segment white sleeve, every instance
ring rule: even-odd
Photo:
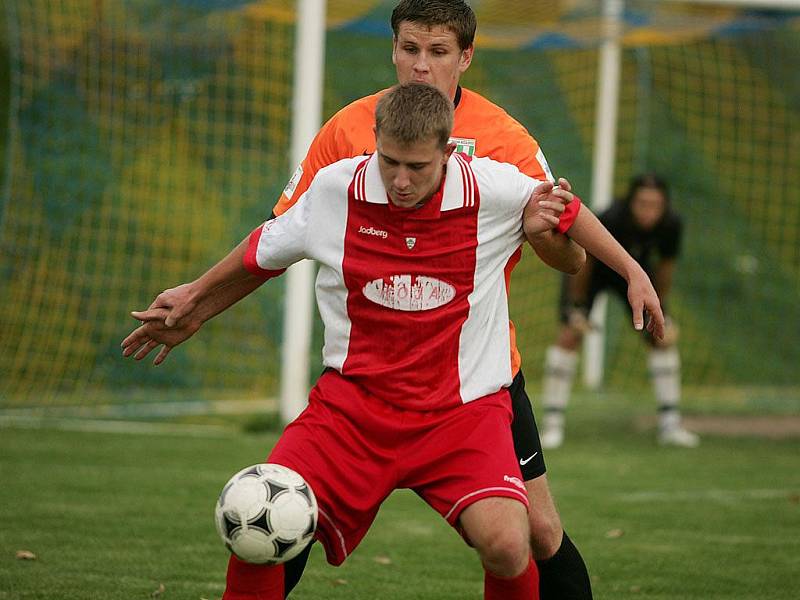
[[[489,159],[477,159],[476,164],[476,173],[481,191],[481,198],[491,199],[491,201],[504,216],[520,218],[523,210],[536,186],[543,183],[523,173],[514,165],[507,163],[502,163]]]
[[[284,269],[297,262],[308,257],[307,239],[313,204],[314,184],[302,194],[296,203],[281,215],[265,223],[261,231],[256,251],[256,262],[259,268],[271,271]]]

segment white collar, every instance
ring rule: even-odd
[[[477,182],[466,155],[453,152],[448,160],[441,209],[443,211],[456,209],[475,205],[477,196]],[[373,153],[368,160],[367,165],[356,174],[354,187],[356,200],[377,204],[388,204],[388,197],[380,175],[377,153]]]

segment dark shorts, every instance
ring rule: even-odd
[[[512,401],[513,419],[511,427],[514,446],[524,481],[535,479],[543,475],[546,471],[546,467],[538,431],[530,400],[525,390],[525,381],[521,370],[513,380],[509,390]]]

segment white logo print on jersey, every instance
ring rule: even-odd
[[[384,230],[377,230],[372,227],[364,227],[363,225],[359,227],[358,232],[364,234],[380,237],[384,239],[388,238],[388,232]]]
[[[512,476],[504,475],[503,479],[507,482],[511,483],[521,489],[525,489],[525,487],[523,483],[518,477],[514,476]]]
[[[441,307],[454,299],[456,291],[453,285],[432,277],[405,274],[392,276],[387,280],[383,278],[372,280],[364,286],[363,291],[365,297],[374,303],[391,309],[403,311],[422,311]]]

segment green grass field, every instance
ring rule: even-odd
[[[652,402],[608,394],[598,397],[582,394],[573,403],[566,447],[548,454],[549,476],[567,529],[588,562],[597,599],[795,599],[800,587],[800,438],[704,436],[700,450],[659,449],[645,424]],[[0,600],[217,599],[222,595],[227,554],[215,534],[212,515],[216,495],[227,478],[239,468],[262,459],[276,439],[276,433],[244,433],[242,417],[219,418],[202,424],[219,427],[201,434],[195,429],[160,432],[118,433],[65,430],[56,426],[29,428],[3,421],[0,427]],[[292,597],[298,599],[481,599],[482,577],[477,557],[456,534],[412,493],[403,490],[391,496],[364,542],[340,569],[327,566],[318,545],[314,550],[305,576]],[[17,559],[19,549],[35,553],[36,560]],[[195,427],[184,418],[181,427]]]

